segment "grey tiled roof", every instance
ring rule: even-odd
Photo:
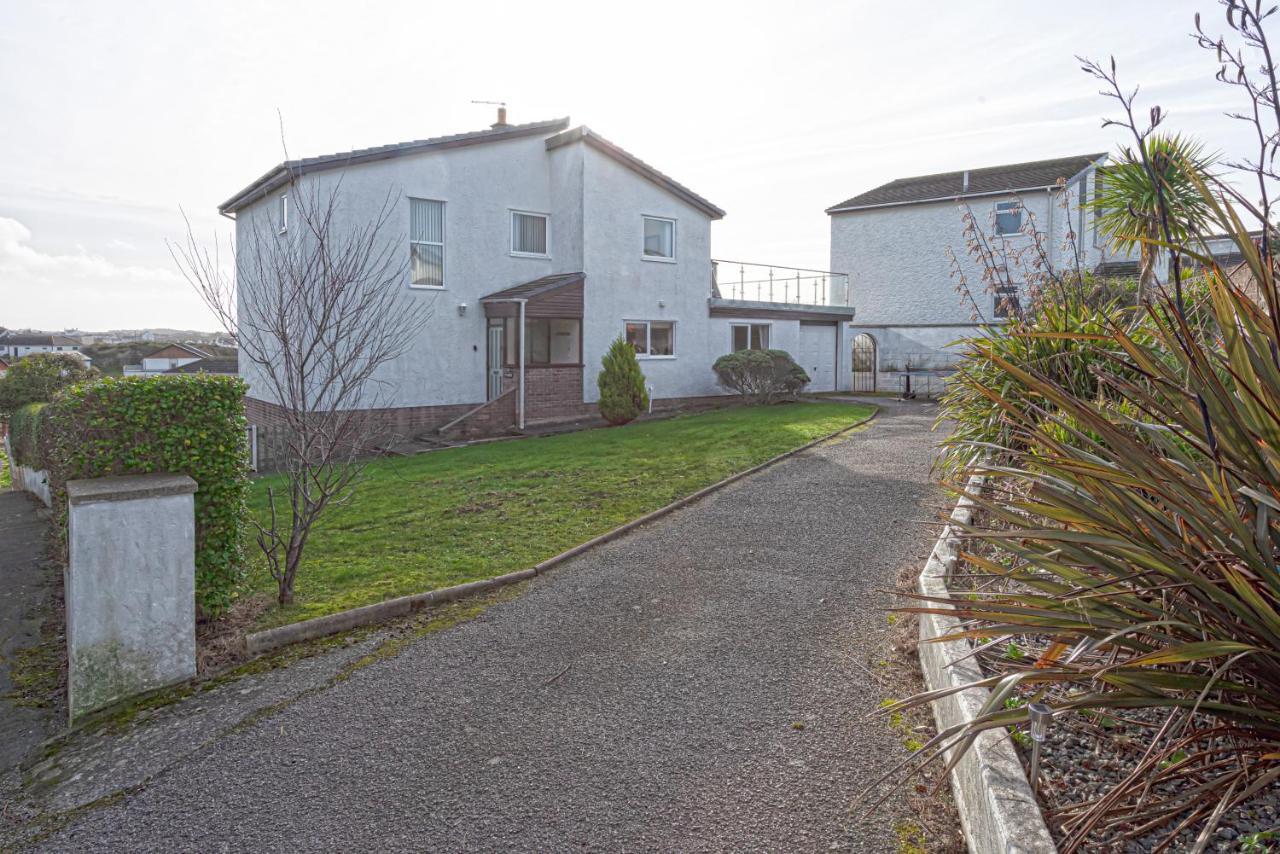
[[[934,200],[943,200],[967,196],[1041,189],[1052,186],[1060,179],[1069,179],[1090,165],[1104,157],[1106,153],[1095,153],[1046,160],[896,179],[846,200],[827,209],[828,214],[870,207],[887,206]],[[968,177],[967,189],[965,182],[966,173]]]
[[[565,117],[551,120],[488,129],[472,132],[417,140],[313,157],[290,160],[278,165],[219,206],[219,211],[224,213],[232,212],[302,174],[410,154],[430,149],[449,148],[559,131],[568,127],[569,119]]]
[[[54,334],[38,334],[0,333],[0,345],[11,346],[79,346],[81,342],[75,339],[66,336]]]
[[[714,219],[723,219],[725,211],[629,152],[583,125],[560,133],[546,140],[546,149],[552,150],[558,147],[582,141],[603,153]]]
[[[235,375],[238,371],[238,360],[235,356],[230,358],[218,357],[210,357],[201,359],[169,369],[164,373],[175,374],[189,374],[202,373]]]
[[[531,281],[515,285],[482,297],[481,301],[493,301],[509,299],[529,299],[562,287],[584,281],[585,275],[581,272],[548,275]]]

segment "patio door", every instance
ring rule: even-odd
[[[502,394],[502,379],[504,359],[503,349],[504,341],[504,327],[500,325],[490,325],[488,329],[487,350],[487,400],[493,400]]]

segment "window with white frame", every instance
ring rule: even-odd
[[[519,211],[511,211],[511,253],[517,255],[546,257],[548,253],[547,245],[548,223],[548,216],[543,214]]]
[[[670,357],[675,355],[674,338],[674,321],[627,321],[625,325],[626,340],[636,351],[638,357]]]
[[[997,235],[1014,235],[1020,233],[1022,226],[1022,205],[1017,201],[996,202],[995,211],[995,230]]]
[[[769,349],[770,333],[770,324],[764,323],[757,323],[745,324],[731,324],[732,350],[736,352],[742,350],[762,350]]]
[[[444,202],[410,198],[410,221],[411,285],[418,287],[444,287]]]
[[[643,254],[645,258],[663,260],[675,260],[675,220],[657,217],[644,216],[643,221]]]
[[[278,203],[277,224],[279,233],[283,233],[287,231],[288,223],[288,194],[281,194],[278,199]]]

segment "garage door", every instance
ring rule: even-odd
[[[806,390],[812,392],[835,391],[836,324],[802,324],[800,328],[800,364],[809,375],[811,382]]]

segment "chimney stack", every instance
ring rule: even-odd
[[[970,178],[970,174],[968,170],[965,170],[963,174],[963,181],[962,192],[967,193],[969,189]]]
[[[507,121],[507,110],[504,104],[498,107],[497,116],[497,121],[491,125],[491,129],[502,129],[510,126]]]

